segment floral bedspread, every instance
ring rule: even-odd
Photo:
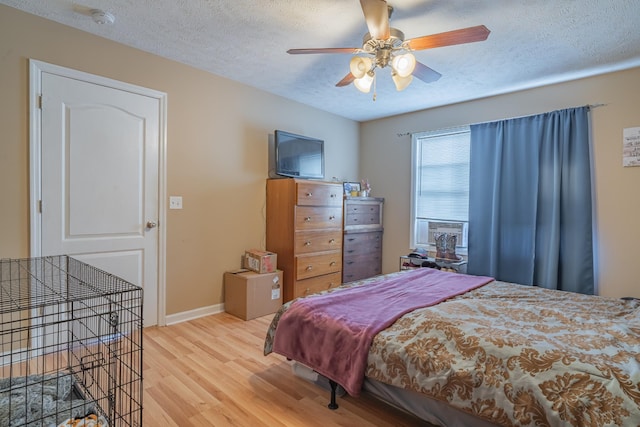
[[[506,426],[640,426],[640,301],[626,301],[550,290],[496,281],[431,307],[416,310],[405,315],[375,337],[369,353],[365,375],[378,381],[419,392],[486,420]],[[265,342],[265,354],[269,353],[279,317],[288,307],[289,303],[275,316]],[[348,285],[365,285],[370,280]]]

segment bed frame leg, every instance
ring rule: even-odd
[[[338,409],[338,406],[336,402],[336,394],[337,384],[334,380],[329,380],[329,382],[331,389],[331,400],[328,406],[329,409],[334,410]]]

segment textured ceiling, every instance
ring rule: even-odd
[[[390,25],[403,31],[406,39],[483,24],[492,31],[486,41],[415,52],[417,59],[442,74],[442,79],[428,84],[416,79],[403,92],[396,92],[388,67],[377,71],[377,97],[357,91],[352,85],[340,89],[334,85],[348,73],[350,54],[288,55],[288,48],[360,47],[367,29],[359,0],[95,0],[85,3],[68,0],[0,0],[0,3],[222,76],[359,122],[622,69],[640,66],[640,0],[388,0],[394,9]],[[88,11],[98,7],[115,15],[115,23],[101,26],[93,22]]]

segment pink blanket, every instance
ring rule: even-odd
[[[418,308],[427,307],[491,282],[494,278],[444,272],[428,268],[422,268],[362,286],[358,286],[320,296],[300,299],[294,302],[279,320],[274,339],[273,351],[301,363],[341,385],[351,396],[358,396],[363,382],[368,353],[374,336],[395,322],[401,316]]]

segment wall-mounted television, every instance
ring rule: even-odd
[[[275,156],[275,172],[278,176],[311,179],[324,179],[324,141],[319,139],[300,135],[280,130],[275,130],[274,134]]]

